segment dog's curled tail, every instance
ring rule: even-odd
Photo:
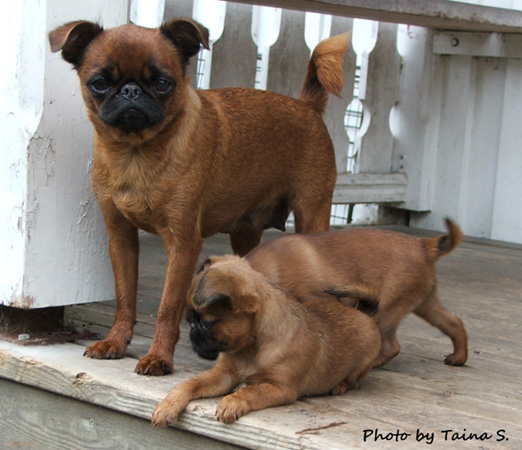
[[[463,234],[459,226],[448,218],[445,219],[445,224],[448,231],[447,234],[442,235],[432,238],[422,239],[422,243],[430,261],[430,262],[434,262],[444,255],[450,252],[462,242]]]
[[[355,308],[364,313],[370,316],[375,315],[379,309],[380,296],[378,291],[372,287],[361,283],[353,283],[349,285],[338,286],[329,288],[324,291],[327,294],[333,297],[344,304],[343,299],[348,299],[350,304]]]
[[[325,111],[328,98],[328,94],[332,93],[340,97],[343,87],[343,59],[349,43],[351,32],[347,32],[324,40],[320,42],[314,50],[310,59],[305,80],[300,94],[299,99],[307,103],[322,115]]]

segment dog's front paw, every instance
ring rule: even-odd
[[[217,407],[216,412],[216,416],[218,421],[223,423],[230,424],[232,423],[250,411],[251,411],[251,407],[247,401],[236,397],[232,394],[225,397],[220,401]]]
[[[135,372],[140,375],[161,376],[168,374],[173,372],[173,362],[172,358],[168,359],[168,358],[152,354],[148,354],[139,361],[135,369]]]
[[[105,339],[105,340],[97,342],[87,347],[84,353],[84,356],[97,359],[119,359],[123,357],[125,353],[127,346],[126,342],[114,339]]]
[[[151,422],[154,427],[167,427],[173,422],[177,421],[179,417],[185,408],[182,402],[175,401],[164,399],[156,407],[153,413]]]
[[[446,356],[444,362],[447,365],[456,366],[460,366],[464,365],[467,359],[467,355],[462,352],[460,353],[456,352]]]

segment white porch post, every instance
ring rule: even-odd
[[[47,33],[66,21],[82,19],[95,21],[108,28],[128,22],[128,0],[73,2],[66,0],[31,1],[9,0],[3,4],[0,20],[0,31],[2,35],[0,81],[0,132],[1,140],[0,165],[0,304],[22,308],[37,308],[112,299],[114,290],[103,223],[90,189],[89,172],[92,156],[92,127],[86,117],[77,77],[71,66],[62,60],[59,54],[50,54]]]

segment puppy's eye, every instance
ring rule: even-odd
[[[90,87],[92,91],[98,94],[104,94],[109,90],[111,86],[109,82],[104,78],[100,77],[95,79],[90,83]]]
[[[161,94],[165,94],[169,93],[172,89],[173,85],[170,81],[164,78],[158,78],[152,83],[152,87],[157,93]]]
[[[206,320],[201,320],[200,323],[201,326],[204,331],[208,331],[210,329],[213,324],[213,322],[205,321]]]

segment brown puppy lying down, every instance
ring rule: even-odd
[[[252,269],[247,261],[236,256],[213,257],[206,261],[197,274],[188,293],[187,317],[191,325],[190,338],[194,349],[201,357],[218,360],[213,368],[176,386],[154,411],[152,422],[154,426],[165,426],[176,420],[191,400],[228,394],[218,404],[216,415],[220,422],[231,423],[250,411],[295,402],[299,397],[326,394],[339,395],[357,386],[358,381],[368,373],[380,347],[379,333],[372,319],[366,315],[333,299],[310,300],[303,305]],[[241,385],[247,385],[231,393]]]
[[[379,304],[377,313],[373,315],[381,335],[381,349],[379,355],[372,367],[378,367],[387,363],[399,353],[400,349],[396,334],[399,323],[407,313],[413,312],[440,330],[453,340],[454,352],[446,357],[445,363],[451,365],[463,365],[467,359],[467,337],[462,321],[445,309],[438,298],[434,263],[457,246],[462,241],[462,233],[458,225],[446,219],[448,234],[428,239],[423,239],[396,232],[376,229],[353,229],[313,235],[287,235],[276,238],[258,247],[245,257],[257,271],[301,301],[328,293],[339,298],[345,297],[377,299]]]

